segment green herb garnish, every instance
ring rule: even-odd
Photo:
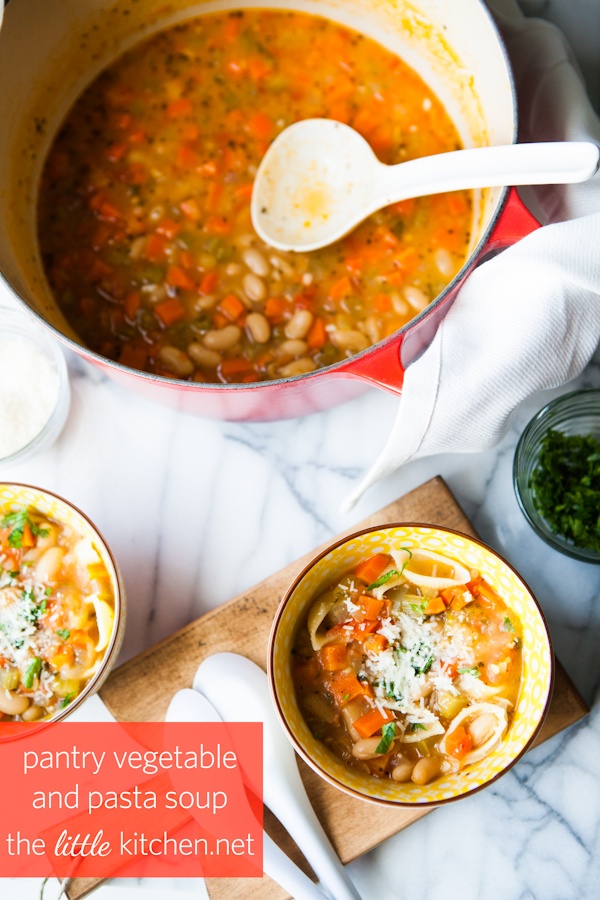
[[[476,667],[464,667],[462,668],[458,668],[457,671],[460,674],[469,674],[475,677],[479,677],[479,669]]]
[[[70,630],[66,629],[58,629],[57,631],[56,629],[56,634],[64,640],[66,641],[70,636]]]
[[[381,740],[377,746],[375,752],[379,754],[383,754],[387,753],[394,739],[396,731],[396,726],[395,722],[386,723],[382,728],[382,736]]]
[[[22,548],[23,533],[26,525],[29,525],[31,532],[34,536],[48,536],[48,530],[39,528],[30,518],[26,508],[22,509],[4,516],[0,523],[0,527],[5,528],[11,528],[8,538],[8,543],[11,548]]]
[[[60,708],[64,708],[70,704],[70,703],[76,695],[76,691],[68,694],[60,701],[59,706]]]
[[[568,435],[550,428],[543,437],[537,465],[531,476],[529,485],[533,492],[533,500],[536,508],[546,521],[553,532],[571,541],[578,546],[600,552],[600,440],[592,436]]]
[[[427,727],[420,723],[412,723],[411,726],[411,731],[422,730],[427,731]]]
[[[368,592],[379,587],[388,582],[391,578],[395,576],[399,576],[400,574],[397,569],[392,569],[382,575],[375,581],[366,587],[365,590]]]
[[[509,617],[505,617],[504,620],[504,631],[509,632],[515,632],[515,629]]]
[[[40,675],[42,667],[42,660],[38,657],[34,657],[27,669],[24,676],[23,681],[25,688],[30,689],[33,685],[34,679]]]

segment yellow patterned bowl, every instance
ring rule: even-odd
[[[359,532],[339,541],[321,553],[300,573],[283,598],[273,623],[268,654],[269,677],[274,703],[285,730],[296,750],[315,771],[332,785],[353,796],[379,804],[414,807],[436,806],[469,795],[486,786],[506,772],[532,744],[544,720],[552,694],[554,669],[551,642],[543,615],[530,590],[511,566],[482,542],[455,531],[422,524],[395,524]],[[362,773],[348,767],[322,743],[313,737],[298,707],[292,676],[292,650],[297,629],[304,624],[311,603],[320,592],[367,556],[409,546],[415,546],[452,557],[469,568],[478,570],[519,617],[523,629],[521,686],[513,718],[502,741],[488,756],[456,773],[444,775],[427,785],[420,786],[411,782],[404,784]]]
[[[52,519],[71,528],[84,538],[88,538],[104,566],[103,578],[108,577],[114,601],[114,619],[110,628],[110,634],[99,666],[82,690],[72,701],[47,721],[55,722],[63,719],[70,715],[82,704],[85,699],[97,691],[108,675],[119,653],[124,634],[125,624],[125,594],[120,574],[112,554],[104,540],[93,524],[81,511],[64,499],[48,491],[32,486],[20,484],[0,482],[0,509],[4,515],[7,509],[19,509],[23,507],[32,507]]]

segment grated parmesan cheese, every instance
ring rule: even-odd
[[[33,342],[22,337],[0,338],[0,459],[18,452],[35,438],[45,426],[56,406],[59,393],[59,374],[43,351]]]

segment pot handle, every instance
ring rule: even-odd
[[[401,363],[400,354],[402,337],[392,337],[384,346],[379,346],[375,352],[367,352],[365,356],[353,357],[344,365],[337,368],[335,374],[365,382],[399,396],[402,389],[404,373],[404,368]]]
[[[491,250],[498,250],[509,246],[541,227],[539,222],[532,214],[521,199],[516,188],[511,186],[508,193],[507,201],[495,227],[492,232],[484,250],[486,254]]]

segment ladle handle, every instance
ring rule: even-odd
[[[460,150],[441,155],[425,157],[391,166],[379,165],[376,171],[376,180],[374,209],[413,197],[457,190],[512,185],[554,184],[575,183],[587,180],[597,172],[600,159],[600,150],[596,144],[583,142],[554,142],[521,144]]]

